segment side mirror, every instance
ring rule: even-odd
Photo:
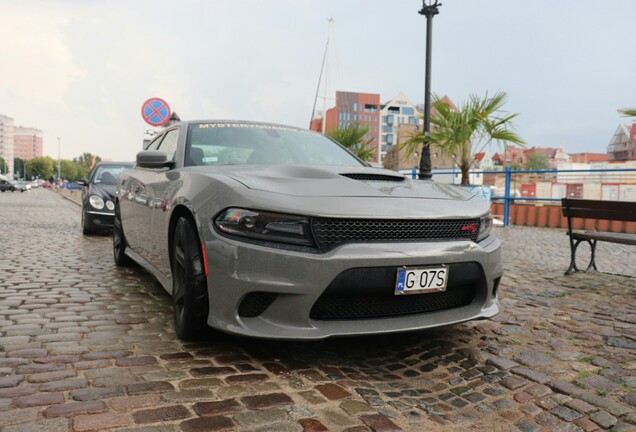
[[[77,184],[83,187],[87,187],[88,185],[88,180],[84,179],[80,180],[78,180]]]
[[[170,167],[174,166],[174,161],[167,159],[167,154],[161,151],[155,150],[145,150],[138,153],[137,152],[136,161],[137,166],[144,168],[157,168]]]

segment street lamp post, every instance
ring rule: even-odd
[[[61,138],[59,137],[57,137],[58,143],[58,155],[57,174],[57,181],[59,182],[61,177],[61,173],[60,156],[60,144]]]
[[[418,13],[425,16],[427,20],[426,53],[425,80],[424,126],[424,137],[422,153],[420,161],[420,166],[419,179],[427,180],[432,178],[432,170],[430,152],[430,121],[431,69],[432,31],[433,17],[439,13],[438,7],[442,5],[436,0],[423,0],[423,4],[422,8]]]

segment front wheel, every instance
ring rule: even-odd
[[[83,235],[90,235],[94,233],[90,226],[85,214],[85,211],[82,211],[81,221],[82,231]]]
[[[205,265],[200,241],[192,220],[185,217],[180,217],[175,227],[171,261],[172,265],[174,322],[177,335],[181,340],[193,340],[201,337],[206,329],[208,310],[207,278],[205,272]]]
[[[118,203],[115,209],[115,214],[113,226],[113,252],[115,264],[120,267],[128,267],[133,265],[133,260],[127,255],[125,253],[127,242],[123,230],[119,205]]]

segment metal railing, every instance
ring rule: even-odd
[[[636,192],[636,168],[570,169],[562,170],[556,169],[534,170],[513,170],[508,167],[504,170],[471,170],[470,175],[481,175],[485,180],[485,175],[505,176],[503,195],[491,195],[491,200],[503,201],[504,207],[504,213],[503,217],[505,226],[509,226],[510,204],[516,201],[529,201],[558,202],[567,195],[567,185],[589,185],[594,184],[616,186],[632,186]],[[513,187],[514,176],[535,175],[535,178],[528,178],[529,184],[535,184],[543,182],[566,186],[564,196],[537,197],[523,196],[517,193]],[[452,175],[452,184],[459,184],[454,179],[462,173],[456,168],[452,170],[433,170],[433,178],[436,179],[443,175]],[[412,178],[417,178],[417,170],[413,169],[411,174]],[[484,182],[481,186],[487,186],[494,187],[494,184],[488,184]]]

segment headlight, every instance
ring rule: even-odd
[[[309,224],[309,218],[300,216],[289,215],[235,208],[231,208],[220,213],[214,221],[217,228],[223,232],[228,234],[256,239],[264,241],[277,242],[308,246],[315,246],[311,234]]]
[[[492,218],[492,217],[489,213],[488,215],[481,217],[480,222],[479,232],[477,240],[478,242],[481,241],[486,238],[490,235],[493,223]]]
[[[109,200],[109,201],[105,202],[107,203],[105,204],[107,209],[113,211],[115,206],[113,202]]]
[[[92,195],[89,197],[89,201],[92,207],[99,210],[104,208],[104,202],[102,198],[96,195]]]

